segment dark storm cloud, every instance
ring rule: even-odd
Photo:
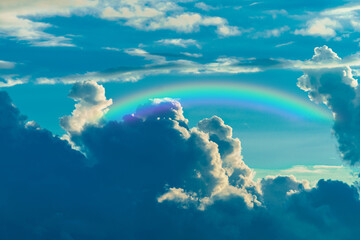
[[[35,123],[28,123],[11,102],[7,94],[0,92],[0,191],[2,195],[0,202],[0,239],[22,239],[51,240],[144,239],[283,239],[352,239],[360,234],[360,204],[357,189],[342,182],[320,181],[316,188],[309,188],[305,182],[299,182],[293,177],[268,177],[257,183],[252,180],[252,171],[242,160],[240,140],[232,137],[232,129],[217,117],[201,120],[196,128],[190,129],[179,103],[170,99],[156,100],[138,109],[137,113],[125,117],[123,121],[106,122],[100,125],[86,125],[82,131],[70,136],[72,141],[78,145],[95,164],[87,168],[85,156],[71,148],[67,142],[38,127]],[[80,91],[76,96],[85,96]]]

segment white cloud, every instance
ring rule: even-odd
[[[27,83],[29,81],[29,77],[28,76],[24,77],[19,77],[16,75],[4,75],[0,76],[0,87],[11,87],[13,86]]]
[[[271,15],[273,19],[276,19],[279,15],[283,15],[284,16],[288,15],[288,12],[286,10],[282,9],[280,10],[272,10],[264,11],[264,13]]]
[[[341,6],[337,7],[328,9],[318,12],[311,12],[304,18],[307,18],[306,27],[299,29],[295,30],[295,34],[306,36],[319,36],[327,39],[334,38],[335,41],[340,41],[344,38],[348,37],[355,31],[360,31],[360,18],[359,14],[360,6],[359,4],[348,4]],[[341,37],[336,35],[341,34]]]
[[[278,37],[284,33],[285,32],[290,30],[291,29],[287,26],[282,26],[284,27],[272,29],[263,31],[264,32],[259,32],[254,35],[254,38],[265,38]]]
[[[195,58],[199,58],[203,56],[202,54],[192,53],[184,52],[182,52],[180,53],[186,56]]]
[[[80,9],[96,6],[97,1],[85,0],[72,1],[70,0],[57,1],[51,0],[44,0],[30,1],[22,0],[6,1],[0,1],[0,34],[12,38],[29,42],[35,46],[49,47],[54,46],[75,46],[71,43],[71,39],[64,36],[57,36],[44,32],[45,29],[51,27],[51,25],[47,23],[39,22],[27,19],[27,17],[42,16],[40,17],[51,16],[68,16]]]
[[[324,15],[331,15],[329,16],[336,15],[342,15],[354,12],[355,11],[359,11],[360,9],[360,5],[344,5],[339,7],[328,9],[322,12],[321,14]]]
[[[232,57],[225,57],[216,59],[214,62],[206,63],[205,64],[183,59],[169,61],[164,56],[154,55],[142,49],[136,48],[126,49],[123,51],[130,55],[143,58],[146,60],[150,61],[150,63],[134,69],[127,69],[119,68],[119,70],[115,70],[100,72],[88,72],[84,74],[78,74],[55,78],[36,78],[36,84],[56,84],[58,83],[71,84],[84,81],[109,82],[134,82],[147,76],[152,75],[157,75],[173,73],[184,74],[206,74],[221,73],[228,74],[251,73],[263,71],[263,68],[251,63],[252,59],[244,59]],[[202,56],[186,53],[181,53],[187,56],[196,58]]]
[[[161,29],[169,29],[174,30],[179,32],[183,32],[187,33],[199,31],[200,26],[216,26],[216,32],[221,36],[232,36],[241,34],[240,30],[235,26],[229,26],[227,20],[223,18],[219,17],[212,17],[204,16],[198,13],[188,13],[186,12],[181,14],[152,20],[145,28],[146,29],[154,30]],[[139,26],[141,28],[145,26]]]
[[[167,29],[187,33],[199,31],[200,26],[214,26],[217,28],[216,32],[221,36],[230,36],[239,35],[240,33],[239,29],[234,26],[229,26],[226,19],[219,17],[214,17],[204,16],[198,13],[188,12],[174,2],[150,1],[137,1],[133,2],[121,1],[115,6],[108,6],[102,11],[100,16],[104,19],[111,20],[125,20],[124,24],[138,29],[147,30],[152,30]]]
[[[60,1],[50,0],[39,0],[33,1],[19,0],[9,1],[0,1],[0,34],[9,38],[28,42],[34,46],[45,47],[52,47],[56,46],[69,47],[73,47],[72,39],[68,35],[64,36],[58,36],[45,32],[53,25],[37,20],[33,20],[29,17],[51,17],[56,16],[89,15],[112,21],[119,21],[119,23],[143,30],[150,30],[167,29],[186,33],[200,30],[200,26],[215,26],[218,34],[222,36],[231,36],[240,34],[239,28],[233,26],[229,26],[227,20],[223,18],[217,17],[204,16],[198,13],[189,12],[175,2],[144,0],[130,1],[124,0],[116,1],[106,0],[102,1],[96,0],[64,0]]]
[[[104,47],[101,49],[112,51],[119,51],[117,52],[122,51],[121,49],[112,47],[111,47]]]
[[[219,34],[218,35],[225,37],[229,36],[233,36],[240,35],[241,33],[241,31],[237,28],[239,27],[233,26],[228,26],[227,24],[223,24],[218,26],[217,25],[217,30],[215,31]]]
[[[219,8],[215,7],[214,7],[207,4],[203,2],[198,2],[194,5],[197,9],[198,8],[205,11],[215,10]]]
[[[176,39],[162,39],[155,42],[165,45],[172,45],[181,47],[186,48],[190,46],[196,46],[197,48],[201,48],[200,44],[195,40],[193,39],[183,39],[180,38]]]
[[[10,69],[14,68],[16,64],[13,62],[6,61],[0,60],[0,69]]]
[[[61,127],[65,130],[70,134],[76,134],[81,132],[86,125],[91,124],[97,124],[99,119],[101,119],[108,110],[108,108],[112,103],[112,99],[106,99],[105,95],[105,91],[104,87],[100,85],[93,81],[87,81],[89,82],[75,83],[69,95],[73,99],[78,102],[75,106],[75,108],[70,116],[63,116],[60,120]]]
[[[276,48],[286,46],[290,45],[294,43],[294,41],[289,41],[291,42],[281,43],[283,44],[278,44],[274,47],[278,47]]]
[[[248,5],[251,6],[253,6],[264,3],[262,2],[254,2]]]
[[[294,34],[298,35],[309,36],[318,36],[327,38],[336,36],[336,30],[342,28],[340,24],[337,20],[333,20],[327,17],[325,18],[317,18],[309,20],[306,24],[308,26],[305,28],[295,30]]]
[[[166,58],[162,56],[156,55],[151,54],[144,50],[139,48],[133,48],[129,49],[125,49],[124,52],[132,56],[137,56],[145,58],[146,60],[150,60],[155,62],[158,63],[162,63],[166,62]]]
[[[88,72],[84,73],[52,78],[40,77],[35,80],[37,84],[58,84],[56,83],[72,84],[78,82],[95,80],[97,82],[134,82],[151,75],[158,75],[174,73],[179,74],[231,74],[252,73],[264,71],[271,69],[295,69],[299,70],[323,69],[327,69],[351,66],[353,67],[360,66],[360,55],[356,54],[344,58],[340,61],[335,58],[328,58],[321,62],[316,59],[326,54],[318,54],[312,59],[303,61],[299,60],[281,59],[274,59],[270,58],[261,60],[254,58],[226,57],[228,56],[220,57],[207,63],[202,63],[187,59],[168,60],[165,56],[150,53],[140,48],[130,48],[122,51],[134,57],[140,57],[150,62],[146,64],[131,68],[122,66],[104,71],[94,72]],[[180,52],[179,56],[183,55],[187,57],[196,58],[202,57],[202,54],[184,52]],[[292,44],[292,42],[282,44],[276,46],[279,47]],[[316,51],[322,51],[318,47]]]

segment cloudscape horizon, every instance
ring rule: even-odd
[[[301,239],[322,240],[355,239],[360,233],[359,165],[360,161],[360,95],[358,79],[360,72],[359,40],[360,36],[360,4],[353,0],[330,2],[319,0],[306,3],[296,0],[289,2],[275,0],[260,2],[249,1],[137,0],[82,0],[78,1],[6,0],[0,3],[0,189],[0,238],[6,240],[202,239],[273,240]]]

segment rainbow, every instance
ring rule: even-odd
[[[150,88],[127,95],[123,96],[117,100],[106,115],[106,119],[112,120],[116,120],[129,113],[133,113],[138,106],[146,103],[150,99],[167,97],[179,100],[184,108],[196,106],[207,106],[211,105],[230,106],[237,108],[243,108],[277,115],[292,120],[327,121],[331,121],[332,118],[330,112],[313,103],[306,99],[302,99],[286,93],[273,89],[251,84],[227,82],[192,82],[190,83],[180,83]]]

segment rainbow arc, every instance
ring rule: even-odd
[[[132,114],[137,107],[146,103],[149,99],[160,98],[171,98],[179,100],[184,108],[198,106],[207,106],[211,105],[224,106],[230,106],[241,109],[250,109],[256,111],[277,115],[290,120],[328,121],[332,119],[330,112],[322,108],[309,100],[300,98],[284,92],[261,86],[241,83],[225,82],[193,82],[191,83],[185,83],[171,84],[159,87],[150,88],[120,97],[110,109],[110,111],[106,114],[106,118],[110,120],[116,120],[127,114]]]

